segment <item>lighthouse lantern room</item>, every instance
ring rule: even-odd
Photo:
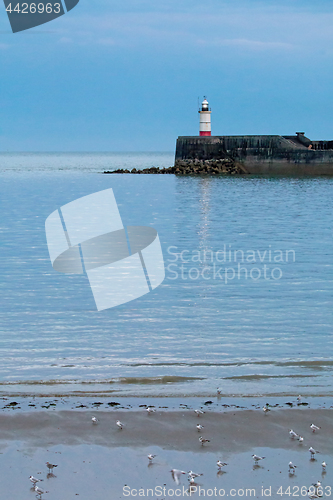
[[[201,109],[199,109],[200,120],[199,135],[202,136],[211,136],[211,111],[209,108],[209,104],[205,96],[201,106]]]

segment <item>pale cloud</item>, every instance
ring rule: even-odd
[[[129,47],[137,47],[148,44],[162,49],[175,47],[218,46],[255,51],[276,50],[284,51],[301,49],[313,52],[326,48],[333,40],[333,8],[327,12],[320,11],[299,6],[263,4],[255,1],[239,4],[221,3],[204,7],[194,3],[193,8],[166,11],[154,4],[150,11],[114,11],[106,5],[103,15],[100,10],[89,15],[85,13],[67,20],[67,31],[75,35],[74,39],[79,43],[83,43]]]
[[[62,37],[59,39],[59,43],[70,44],[68,43],[73,43],[73,39],[68,37]]]
[[[184,50],[190,53],[210,48],[217,54],[221,55],[220,47],[225,47],[227,52],[247,55],[251,51],[256,54],[272,51],[283,53],[295,53],[302,58],[330,52],[333,45],[333,5],[325,10],[316,7],[310,8],[309,4],[282,0],[278,3],[270,0],[263,2],[257,0],[232,2],[223,0],[208,0],[204,2],[196,0],[184,0],[178,2],[171,0],[167,3],[145,0],[139,3],[133,0],[120,4],[107,0],[102,0],[97,10],[93,5],[86,3],[82,9],[79,6],[67,15],[54,22],[53,27],[58,28],[56,34],[59,44],[76,46],[105,47],[115,47],[119,50],[132,51],[148,49],[152,53],[155,49],[159,54]],[[6,49],[6,45],[1,44],[0,49]]]
[[[97,40],[97,43],[103,45],[108,46],[112,46],[116,45],[116,41],[113,39],[108,37],[106,38],[102,38]]]
[[[269,41],[264,41],[247,39],[243,38],[227,39],[220,39],[204,40],[198,39],[198,44],[202,45],[211,46],[224,46],[244,48],[244,49],[261,51],[262,50],[270,50],[274,49],[281,50],[288,50],[295,49],[297,46],[290,43]]]

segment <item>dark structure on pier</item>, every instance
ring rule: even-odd
[[[270,175],[308,175],[312,176],[323,175],[333,175],[333,141],[313,141],[306,137],[301,131],[294,136],[264,135],[236,136],[213,136],[209,137],[187,136],[178,137],[177,142],[175,160],[175,167],[186,164],[201,165],[209,164],[215,160],[230,159],[241,169],[242,173]]]

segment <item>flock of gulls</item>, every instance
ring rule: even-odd
[[[310,486],[308,490],[308,497],[311,499],[321,498],[323,495],[322,485],[319,480]],[[301,435],[297,433],[292,429],[289,430],[289,435],[292,440],[298,440],[301,445],[305,439]],[[310,454],[310,460],[316,460],[315,456],[321,452],[317,451],[311,445],[308,450]],[[294,474],[298,466],[289,461],[289,474]],[[321,429],[321,427],[316,425],[313,422],[310,426],[312,433],[315,433]],[[322,470],[322,475],[326,475],[326,469],[327,465],[324,459],[321,464]],[[256,455],[252,455],[256,465],[261,460],[265,459],[265,457],[261,457]],[[269,405],[265,405],[262,409],[265,415],[270,411]],[[302,398],[300,394],[297,398],[297,400],[300,404]]]
[[[191,470],[187,472],[179,469],[171,469],[170,471],[173,479],[177,485],[179,485],[181,476],[187,474],[190,485],[195,485],[197,478],[203,475],[202,473],[196,473]],[[321,483],[319,480],[308,488],[308,497],[311,499],[321,498],[323,496]],[[305,439],[290,428],[289,435],[292,440],[297,439],[301,445]],[[310,456],[310,460],[315,460],[315,455],[321,452],[310,446],[309,450]],[[255,466],[258,466],[259,462],[267,458],[254,454],[252,456]],[[223,468],[228,465],[227,463],[217,460],[218,473],[223,473]],[[291,462],[289,462],[289,474],[295,474],[297,466]],[[201,436],[199,438],[199,443],[203,446],[211,441]],[[313,434],[322,428],[312,423],[310,427]],[[321,462],[322,470],[322,474],[325,475],[327,465],[325,461]],[[197,417],[201,417],[205,412],[199,409],[194,410]],[[199,434],[205,427],[199,423],[195,426]],[[270,410],[269,405],[265,405],[262,409],[266,415]],[[149,463],[152,463],[156,456],[152,454],[148,454]],[[118,420],[115,422],[119,429],[123,429],[123,423]],[[155,409],[148,407],[146,410],[148,415],[155,412]],[[96,417],[92,417],[92,422],[97,423],[98,421]],[[301,396],[298,396],[297,400],[301,401]],[[219,389],[217,394],[220,394]]]
[[[188,475],[188,480],[190,485],[196,485],[196,479],[204,474],[200,473],[196,473],[191,470],[187,472],[177,469],[171,469],[170,471],[173,479],[178,486],[180,483],[180,479],[182,475]],[[313,500],[323,496],[321,483],[319,480],[310,486],[307,493],[309,498]],[[38,498],[41,499],[45,491],[37,485],[44,479],[38,479],[33,476],[29,477]],[[305,439],[292,429],[289,430],[289,435],[292,440],[298,440],[301,445]],[[258,463],[266,458],[266,457],[253,454],[252,457],[255,467],[259,467]],[[218,474],[223,473],[223,470],[228,464],[217,459],[217,464]],[[310,459],[312,461],[316,460],[316,455],[320,453],[311,446],[309,447]],[[47,467],[49,472],[47,477],[53,476],[53,470],[57,465],[46,462]],[[289,461],[289,474],[294,475],[298,466]],[[310,426],[313,434],[320,430],[322,428],[312,423]],[[211,441],[201,436],[199,438],[199,443],[203,446]],[[148,454],[148,463],[152,464],[157,455]],[[322,475],[325,475],[327,465],[325,461],[322,461],[321,465],[322,469]],[[119,420],[117,420],[116,425],[120,431],[124,428],[124,424]],[[262,408],[264,414],[268,414],[271,410],[268,404]],[[197,417],[201,417],[205,412],[199,409],[194,410]],[[205,427],[199,423],[195,426],[199,434]],[[147,407],[146,410],[148,415],[156,412],[155,408]],[[94,415],[91,420],[93,425],[97,425],[99,421]],[[301,401],[301,396],[298,396],[297,400]],[[219,389],[218,390],[218,394],[220,394]]]
[[[38,486],[38,483],[43,481],[43,479],[38,479],[31,475],[29,478],[30,481],[33,485],[33,489],[35,490],[37,498],[41,498],[45,491]],[[46,462],[46,465],[48,469],[48,476],[46,477],[54,477],[53,473],[53,469],[59,465],[53,464],[49,463],[51,462]]]
[[[322,485],[319,480],[311,485],[313,486],[309,488],[308,493],[309,498],[314,499],[319,498],[323,496],[322,491]],[[292,429],[289,430],[289,435],[292,440],[297,440],[301,443],[303,443],[304,439],[301,435],[298,434]],[[315,460],[315,455],[321,453],[310,445],[309,450],[310,456],[310,460]],[[291,462],[289,462],[289,473],[294,475],[297,466]],[[322,428],[312,423],[310,427],[313,433],[314,433]],[[321,465],[322,467],[322,474],[325,474],[327,465],[325,461],[322,461]],[[258,458],[264,458],[263,456]],[[301,397],[299,395],[298,399]]]

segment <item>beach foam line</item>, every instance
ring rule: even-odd
[[[28,380],[6,381],[1,381],[0,386],[30,385],[69,385],[75,384],[84,385],[96,385],[123,384],[163,384],[185,382],[189,382],[199,380],[205,380],[205,377],[195,377],[173,376],[162,376],[158,377],[123,377],[111,379],[97,380],[64,379],[40,380]]]

